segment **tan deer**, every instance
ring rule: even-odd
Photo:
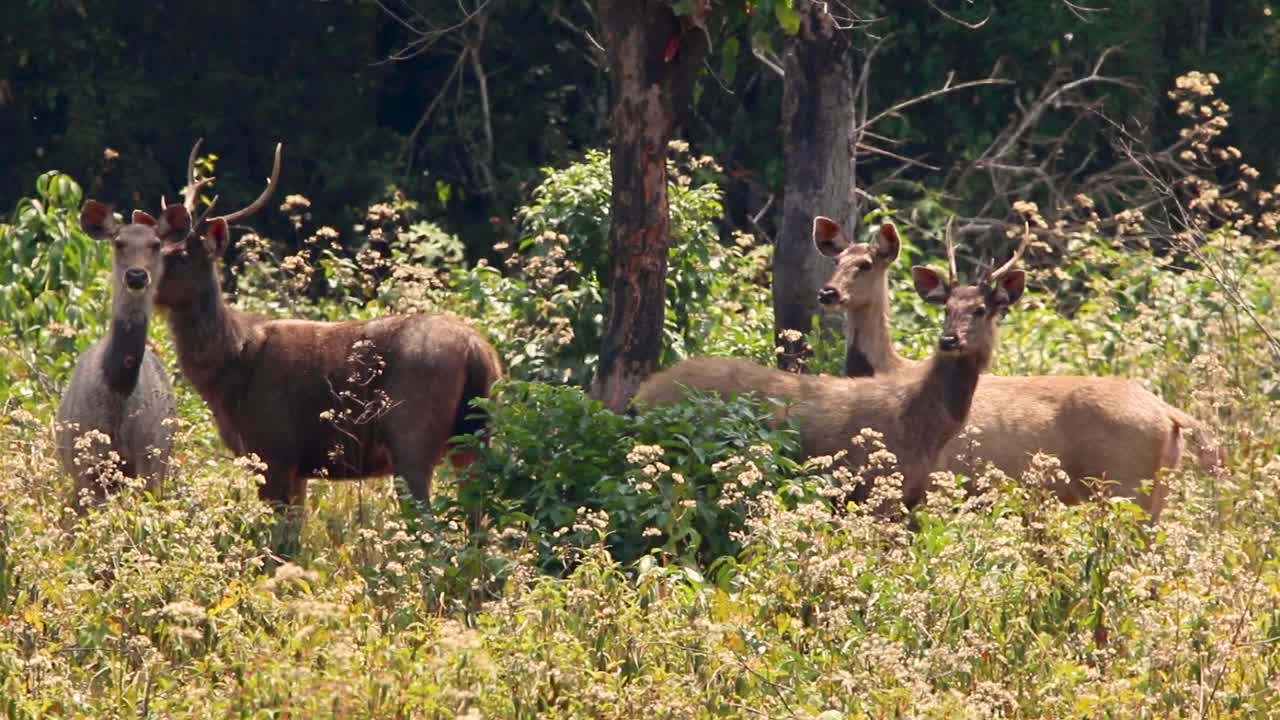
[[[277,146],[272,178],[258,199],[240,211],[207,220],[191,220],[199,186],[188,161],[188,183],[183,205],[167,208],[165,217],[178,231],[163,245],[164,268],[155,302],[166,309],[182,371],[211,409],[223,442],[237,455],[256,453],[266,465],[266,481],[259,491],[263,500],[298,505],[304,502],[308,477],[351,479],[394,473],[404,478],[416,500],[427,501],[434,467],[445,457],[458,466],[467,466],[475,456],[450,444],[451,436],[481,432],[487,423],[483,413],[471,408],[471,399],[485,397],[504,371],[496,351],[479,333],[459,319],[442,315],[406,315],[340,322],[270,319],[231,308],[222,295],[218,262],[230,241],[229,223],[246,217],[265,205],[279,180],[280,150]]]
[[[1014,267],[1024,248],[1020,248],[1005,265],[969,286],[956,285],[953,255],[947,280],[930,268],[912,268],[916,291],[929,303],[945,306],[945,323],[934,356],[909,371],[886,376],[853,379],[827,376],[801,376],[731,358],[702,358],[685,361],[648,379],[640,388],[634,401],[639,408],[670,404],[680,399],[689,388],[728,397],[750,394],[781,401],[777,419],[793,418],[797,421],[804,451],[810,457],[848,451],[847,464],[855,469],[867,466],[869,449],[852,441],[864,427],[882,432],[884,447],[896,456],[897,468],[868,471],[873,477],[897,469],[903,476],[903,501],[909,508],[923,498],[943,447],[963,428],[980,373],[987,367],[996,344],[998,321],[1023,292],[1026,275]],[[853,500],[862,502],[872,490],[867,482],[854,491]]]
[[[975,453],[972,442],[961,437],[951,441],[941,455],[946,468],[972,476],[989,462],[1011,477],[1022,475],[1036,451],[1055,455],[1072,481],[1054,488],[1062,501],[1079,502],[1094,492],[1086,478],[1105,479],[1113,492],[1138,499],[1155,520],[1163,507],[1165,490],[1156,477],[1162,468],[1178,468],[1182,457],[1184,432],[1196,444],[1201,465],[1209,468],[1221,464],[1221,455],[1210,435],[1197,420],[1160,400],[1135,382],[1126,379],[1077,376],[984,376],[977,386],[968,423],[980,430]],[[888,272],[899,253],[900,241],[895,225],[885,222],[871,243],[851,243],[835,221],[819,215],[813,225],[813,239],[818,251],[837,262],[829,282],[819,292],[819,302],[828,307],[843,307],[846,317],[846,375],[854,377],[907,375],[923,364],[899,356],[890,335]],[[1157,480],[1150,496],[1139,492],[1142,481]]]

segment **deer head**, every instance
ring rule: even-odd
[[[163,248],[165,270],[164,281],[160,286],[157,301],[161,305],[170,306],[188,302],[217,281],[216,265],[229,244],[231,223],[247,218],[265,206],[278,185],[281,163],[282,144],[277,144],[271,177],[262,193],[250,205],[231,213],[211,218],[207,217],[219,199],[215,196],[204,212],[193,220],[200,190],[214,178],[194,179],[194,163],[202,141],[198,140],[193,147],[189,158],[183,204],[165,208],[165,212],[176,211],[186,216],[190,232],[166,242]]]
[[[835,260],[836,266],[830,278],[817,294],[819,303],[828,307],[842,306],[848,309],[854,309],[883,300],[887,287],[885,283],[888,269],[898,256],[901,242],[896,228],[891,222],[884,222],[871,243],[851,243],[844,234],[840,225],[827,217],[819,216],[814,219],[813,239],[816,249],[822,254]]]
[[[146,212],[134,210],[130,223],[122,224],[117,220],[109,207],[97,201],[89,200],[83,204],[80,215],[80,225],[86,233],[97,240],[112,243],[113,253],[113,281],[115,302],[138,301],[144,309],[150,307],[164,274],[163,249],[164,243],[178,241],[186,236],[190,228],[190,219],[182,207],[167,208],[158,220]]]
[[[960,286],[956,279],[956,262],[949,224],[946,236],[949,269],[945,279],[936,270],[920,266],[912,267],[912,277],[918,294],[929,303],[944,306],[946,314],[942,334],[939,339],[938,352],[945,355],[972,355],[980,358],[984,368],[996,345],[998,323],[1011,305],[1019,299],[1025,288],[1025,272],[1014,267],[1025,250],[1029,236],[1025,238],[1014,254],[1003,266],[988,273],[979,275],[971,285]]]

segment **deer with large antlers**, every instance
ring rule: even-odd
[[[198,142],[189,159],[183,205],[166,208],[166,214],[180,231],[163,248],[165,268],[156,303],[166,308],[182,371],[210,407],[223,440],[238,456],[254,452],[267,465],[260,495],[264,500],[295,505],[304,502],[308,477],[352,479],[393,473],[402,477],[417,500],[428,501],[433,468],[447,456],[455,466],[467,466],[474,457],[450,445],[451,436],[481,432],[486,418],[470,406],[472,398],[485,397],[503,372],[497,352],[479,333],[461,320],[441,315],[392,316],[364,321],[328,322],[265,319],[228,306],[221,292],[218,263],[229,243],[230,223],[244,219],[266,205],[279,180],[281,147],[277,145],[271,178],[259,197],[245,208],[226,215],[192,220],[202,182],[193,177]]]
[[[1184,433],[1194,442],[1201,465],[1209,469],[1223,462],[1211,435],[1197,420],[1165,403],[1132,380],[1081,376],[983,376],[978,384],[968,424],[980,430],[976,443],[960,438],[951,441],[941,455],[947,469],[972,476],[990,463],[1012,478],[1022,475],[1036,452],[1057,456],[1070,481],[1054,488],[1063,502],[1078,502],[1095,492],[1086,479],[1102,479],[1113,485],[1112,492],[1136,498],[1155,519],[1163,507],[1165,490],[1158,480],[1159,470],[1180,466]],[[813,238],[817,251],[835,260],[836,266],[828,283],[818,292],[820,304],[845,309],[847,377],[886,376],[908,373],[925,364],[898,355],[890,338],[888,271],[899,254],[900,240],[894,224],[885,222],[870,243],[851,243],[838,223],[821,215],[814,220]],[[1144,480],[1156,481],[1150,496],[1139,492]]]
[[[638,407],[670,404],[680,399],[689,388],[726,397],[750,394],[782,402],[777,419],[793,418],[797,421],[804,451],[809,457],[848,452],[845,461],[853,469],[866,468],[869,449],[853,440],[865,427],[881,432],[884,447],[896,456],[897,468],[867,468],[870,475],[897,469],[903,476],[903,503],[910,508],[925,496],[931,474],[945,445],[964,427],[980,372],[986,370],[996,345],[998,322],[1024,291],[1025,273],[1014,268],[1026,245],[1022,246],[1006,264],[966,286],[957,284],[954,257],[949,248],[949,271],[946,279],[929,267],[912,268],[916,291],[928,302],[945,307],[944,327],[932,358],[911,371],[877,378],[847,378],[797,375],[731,358],[702,358],[685,361],[648,379],[640,388],[634,401]],[[871,490],[869,481],[856,488],[852,499],[861,502]]]

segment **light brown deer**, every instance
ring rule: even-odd
[[[1062,501],[1079,502],[1094,492],[1086,478],[1102,479],[1113,485],[1112,492],[1137,498],[1155,520],[1163,507],[1165,489],[1158,481],[1158,470],[1180,466],[1184,432],[1195,443],[1201,465],[1207,468],[1221,464],[1221,455],[1209,433],[1192,417],[1160,400],[1135,382],[1126,379],[1077,376],[1008,376],[984,375],[978,385],[968,423],[980,431],[975,443],[960,437],[951,441],[941,455],[947,469],[972,476],[990,463],[1011,477],[1021,476],[1037,451],[1056,456],[1072,481],[1054,488]],[[818,292],[821,305],[843,308],[846,316],[846,375],[855,377],[906,374],[923,364],[899,356],[892,343],[889,316],[888,270],[899,254],[900,240],[894,224],[885,222],[871,243],[851,243],[836,222],[820,215],[814,222],[813,239],[818,251],[837,262],[829,282]],[[1150,495],[1139,493],[1141,483],[1149,479],[1157,481]]]
[[[482,336],[461,320],[441,315],[392,316],[364,321],[328,322],[268,319],[229,307],[220,289],[218,261],[229,243],[229,224],[263,208],[278,183],[281,151],[278,145],[271,179],[259,198],[246,208],[224,216],[193,222],[191,216],[198,192],[190,160],[184,204],[165,210],[184,231],[164,247],[165,267],[156,302],[166,308],[182,370],[211,409],[222,439],[236,455],[255,453],[266,463],[266,480],[259,493],[264,500],[299,505],[305,500],[307,478],[352,479],[393,473],[403,477],[416,500],[428,501],[433,468],[447,456],[456,466],[465,466],[475,458],[449,446],[451,436],[481,431],[487,420],[469,405],[474,398],[486,396],[503,371],[497,352]]]
[[[1013,268],[1024,248],[1020,248],[1008,263],[968,287],[956,285],[954,258],[947,279],[927,267],[912,268],[916,289],[926,301],[946,307],[945,321],[935,355],[911,371],[881,377],[852,379],[827,376],[800,376],[737,359],[703,358],[685,361],[648,379],[640,388],[634,402],[639,408],[674,403],[690,388],[729,397],[748,393],[782,402],[777,419],[793,418],[797,421],[804,451],[810,457],[848,451],[846,461],[854,470],[868,466],[869,448],[852,441],[866,427],[882,433],[884,446],[897,457],[897,468],[869,469],[872,477],[897,469],[903,476],[903,502],[910,508],[923,498],[943,447],[963,428],[980,373],[987,367],[996,345],[998,321],[1024,291],[1025,274]],[[852,499],[860,503],[871,492],[870,482],[857,487]]]

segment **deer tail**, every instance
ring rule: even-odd
[[[489,415],[486,410],[472,405],[474,399],[488,397],[492,387],[503,375],[501,363],[494,351],[483,344],[477,343],[472,346],[466,365],[463,390],[456,409],[452,435],[476,435],[483,436],[489,421]],[[458,464],[460,460],[459,454],[455,454],[454,463]]]
[[[1196,459],[1202,470],[1213,471],[1224,466],[1226,462],[1225,452],[1213,434],[1199,421],[1184,412],[1171,407],[1168,410],[1168,415],[1173,427],[1173,434],[1177,436],[1186,435],[1195,454]],[[1181,444],[1176,437],[1172,442]]]

